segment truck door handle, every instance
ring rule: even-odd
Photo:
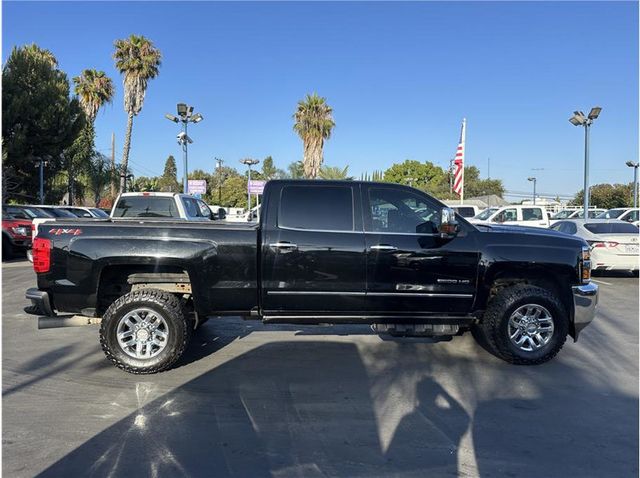
[[[279,242],[268,245],[272,248],[288,250],[293,250],[297,249],[298,246],[296,244],[284,241],[283,242]]]
[[[378,245],[374,245],[369,248],[371,250],[391,251],[395,251],[399,249],[396,246],[384,244],[380,244]]]

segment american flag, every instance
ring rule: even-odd
[[[464,163],[465,145],[465,141],[466,119],[463,119],[460,141],[458,145],[454,161],[454,173],[453,188],[454,192],[460,196],[461,200],[464,198]]]

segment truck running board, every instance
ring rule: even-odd
[[[371,325],[371,329],[378,334],[387,334],[393,336],[420,337],[444,336],[448,336],[457,334],[459,330],[459,325],[455,324],[381,324],[377,323]]]
[[[47,329],[67,327],[75,327],[89,325],[99,325],[102,319],[100,318],[90,317],[78,315],[63,317],[55,316],[44,316],[38,317],[38,329]]]

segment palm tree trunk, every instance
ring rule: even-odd
[[[126,176],[128,168],[128,160],[130,148],[134,113],[129,113],[128,118],[127,127],[123,151],[123,155],[121,169],[122,169],[120,177],[120,193],[125,192],[126,184]]]

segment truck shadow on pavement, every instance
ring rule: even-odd
[[[603,406],[603,389],[570,367],[559,362],[529,369],[509,366],[492,359],[479,363],[475,357],[453,356],[437,346],[422,345],[370,344],[363,348],[354,344],[309,339],[266,343],[237,356],[168,393],[150,401],[69,453],[38,476],[48,477],[71,476],[161,476],[308,477],[333,476],[356,477],[391,476],[624,476],[637,474],[637,399],[610,391]],[[464,452],[475,457],[475,465],[461,470],[459,454],[463,435],[471,432],[474,445]],[[449,370],[451,380],[446,388],[434,378],[434,369]],[[454,397],[463,392],[475,405],[464,406]],[[549,375],[566,376],[566,385],[560,388]],[[503,398],[510,395],[522,396],[522,386],[534,399]],[[522,376],[514,380],[514,369],[522,371]],[[483,378],[490,377],[490,386],[483,385]]]

